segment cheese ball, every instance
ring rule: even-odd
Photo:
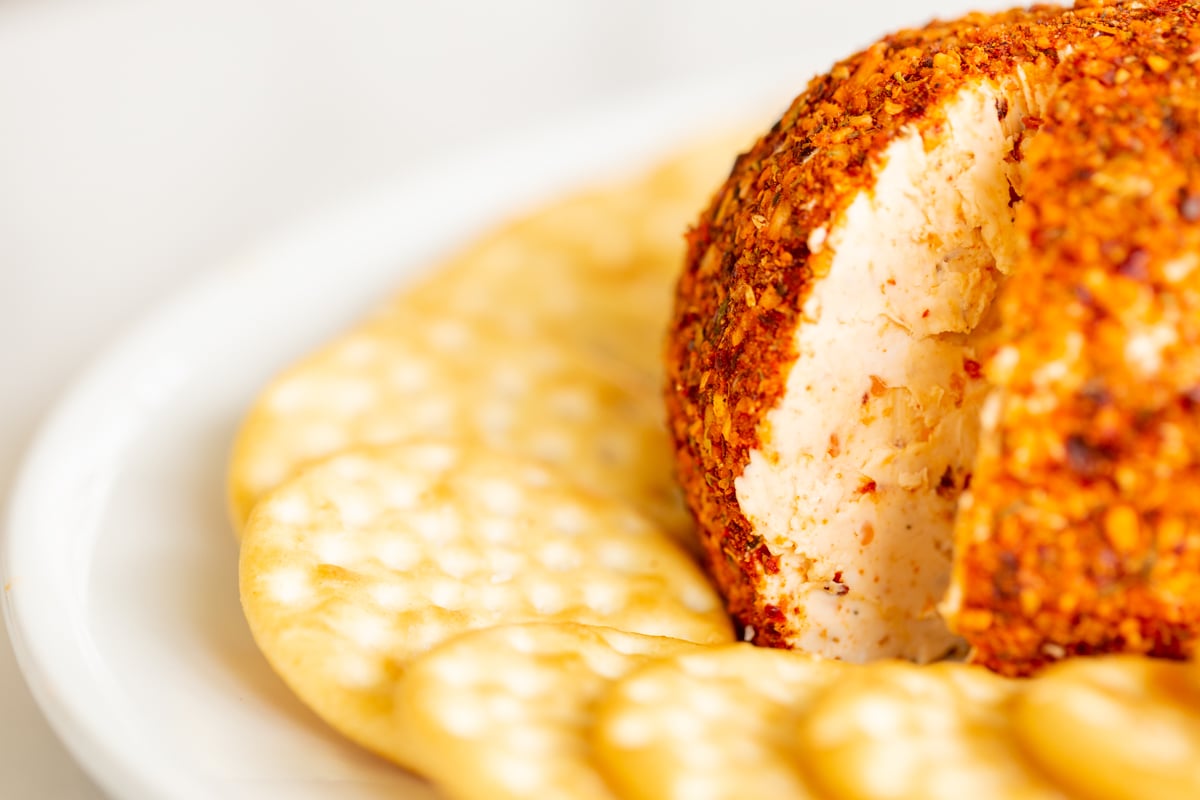
[[[1196,4],[1165,0],[1157,3],[1093,2],[967,17],[889,36],[812,81],[775,126],[744,154],[691,231],[666,349],[666,402],[680,479],[701,530],[707,565],[749,640],[856,661],[895,656],[925,662],[961,652],[1005,674],[1023,674],[1071,653],[1127,651],[1179,657],[1190,653],[1200,621],[1200,360],[1200,277],[1193,271],[1200,248],[1200,88],[1194,64],[1200,35]]]

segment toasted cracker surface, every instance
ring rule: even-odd
[[[251,515],[242,544],[240,578],[243,607],[255,640],[273,667],[307,705],[349,738],[404,763],[404,747],[395,744],[391,721],[396,685],[411,659],[459,633],[505,623],[534,621],[577,622],[709,643],[730,641],[732,631],[717,596],[691,558],[647,520],[617,501],[582,491],[539,464],[454,443],[427,441],[386,448],[349,451],[310,467],[272,493]]]
[[[645,661],[698,647],[676,639],[643,636],[610,629],[569,624],[528,624],[487,629],[458,637],[413,662],[400,685],[396,701],[397,736],[406,740],[406,749],[420,746],[416,767],[450,797],[462,800],[504,798],[554,797],[601,800],[616,797],[594,763],[587,735],[593,720],[595,700],[610,683]]]
[[[692,522],[673,477],[673,457],[663,423],[660,397],[661,345],[688,220],[727,170],[738,145],[749,138],[735,133],[690,150],[642,176],[567,198],[485,236],[416,285],[403,290],[365,322],[273,380],[249,412],[236,441],[229,469],[229,495],[235,527],[240,529],[257,499],[305,464],[349,446],[386,443],[415,435],[454,435],[545,460],[593,490],[628,499],[683,541],[693,541]]]
[[[791,652],[756,648],[745,643],[659,660],[637,670],[613,685],[600,701],[593,741],[597,758],[622,797],[648,800],[710,798],[786,797],[797,798],[817,797],[787,745],[794,733],[791,717],[852,666]]]
[[[248,415],[236,442],[231,467],[231,493],[239,513],[247,515],[258,498],[303,465],[351,446],[384,444],[422,435],[454,437],[540,460],[593,490],[628,499],[683,540],[690,536],[691,526],[672,480],[671,459],[656,397],[641,379],[618,363],[584,355],[537,329],[524,327],[524,317],[457,317],[406,298],[314,354],[275,380]]]
[[[1041,768],[1074,795],[1102,800],[1132,800],[1136,798],[1183,799],[1200,797],[1200,687],[1189,680],[1197,666],[1130,656],[1072,659],[1053,666],[1028,684],[1015,705],[1015,730],[1026,753]]]
[[[1001,678],[982,668],[953,663],[919,666],[901,662],[880,662],[844,676],[816,701],[799,721],[794,749],[827,796],[856,800],[928,800],[970,798],[1005,800],[1062,800],[1067,796],[1023,757],[1012,731],[1011,706],[1021,682]]]

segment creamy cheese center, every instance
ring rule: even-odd
[[[1039,105],[1020,75],[1004,87],[989,82],[970,87],[945,106],[942,125],[925,135],[907,131],[888,147],[873,191],[863,191],[831,229],[814,231],[809,243],[814,252],[829,250],[828,273],[817,281],[805,305],[795,344],[799,355],[790,372],[783,401],[768,414],[760,431],[762,442],[735,485],[740,508],[779,559],[780,573],[766,577],[761,602],[777,605],[792,622],[788,640],[797,648],[855,661],[894,656],[929,661],[955,650],[959,643],[935,610],[949,583],[955,513],[959,497],[968,481],[978,438],[979,411],[987,390],[975,342],[990,325],[990,304],[1013,260],[1013,212],[1021,184],[1012,150],[1023,118]]]

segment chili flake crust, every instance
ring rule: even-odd
[[[938,106],[970,78],[992,74],[1019,62],[1057,61],[1057,52],[1039,28],[1063,13],[1056,7],[991,16],[975,14],[956,21],[893,34],[813,80],[768,134],[736,161],[731,175],[689,234],[686,266],[677,289],[675,312],[667,341],[667,409],[676,446],[678,475],[700,524],[709,568],[722,588],[735,619],[752,629],[755,644],[786,647],[783,610],[759,603],[756,588],[762,576],[778,570],[777,559],[755,533],[738,506],[734,483],[763,437],[762,420],[783,394],[787,370],[795,359],[794,338],[804,300],[828,263],[828,254],[813,253],[813,236],[849,205],[857,193],[870,190],[881,154],[905,124],[932,131],[939,124]]]
[[[666,347],[668,415],[676,446],[678,474],[700,526],[708,568],[725,594],[729,608],[756,644],[789,647],[789,627],[802,608],[781,608],[764,602],[759,590],[764,578],[779,571],[779,559],[740,509],[735,486],[751,457],[771,436],[767,416],[783,397],[805,301],[829,268],[832,253],[822,247],[826,234],[859,193],[871,191],[885,150],[903,131],[916,131],[929,143],[947,134],[940,106],[973,81],[1006,79],[1020,66],[1042,75],[1088,69],[1093,57],[1073,57],[1078,51],[1106,51],[1105,37],[1128,44],[1135,35],[1192,25],[1191,5],[1166,0],[1157,4],[1081,3],[1074,9],[1038,7],[995,15],[977,14],[891,35],[812,81],[768,134],[738,159],[731,174],[688,235],[688,254]],[[975,475],[974,505],[959,526],[979,545],[955,574],[971,590],[954,622],[986,664],[1012,673],[997,655],[1015,643],[1023,647],[1040,638],[1010,591],[1038,561],[1037,547],[1023,553],[1018,568],[997,571],[1007,547],[1024,548],[1028,529],[1045,521],[1009,513],[995,547],[985,541],[993,523],[986,517],[1004,494],[983,495],[984,474]],[[1043,425],[1047,438],[1058,441],[1034,473],[1019,473],[1012,448],[992,466],[1002,482],[1054,473],[1073,494],[1078,479],[1055,472],[1067,453],[1085,453],[1058,422]],[[1005,294],[1001,312],[1015,314],[1002,333],[1039,326],[1038,312],[1056,319],[1060,306],[1040,298],[1032,277]],[[1065,214],[1066,206],[1054,207],[1073,156],[1063,152],[1055,162],[1051,137],[1042,135],[1045,165],[1028,171],[1044,180],[1045,214]],[[983,640],[997,620],[974,612],[992,608],[997,595],[1005,595],[1010,638],[991,646]],[[1129,506],[1142,550],[1161,527],[1157,510],[1143,526],[1143,513],[1158,508],[1147,499]],[[1154,405],[1183,433],[1191,430],[1182,418],[1191,383],[1175,395],[1179,402]],[[1133,268],[1160,271],[1169,268],[1158,245],[1134,257]],[[1082,104],[1074,112],[1087,131],[1119,120]],[[1150,447],[1145,434],[1118,453],[1166,454],[1167,434],[1158,426],[1161,443]],[[1180,479],[1196,462],[1186,436],[1174,439]],[[1035,247],[1054,225],[1023,210],[1020,225],[1036,232]],[[1186,541],[1193,513],[1180,508],[1167,529]],[[1162,220],[1167,228],[1188,214],[1200,216],[1200,204],[1177,199],[1175,217]],[[1140,638],[1177,640],[1182,633],[1140,627]],[[1090,407],[1081,398],[1064,417],[1082,425]],[[1061,634],[1074,623],[1048,614],[1043,627]],[[1095,504],[1070,517],[1096,527]],[[1159,56],[1170,66],[1184,53],[1181,45]],[[1181,348],[1163,352],[1164,365],[1186,357]],[[1117,511],[1110,527],[1124,531],[1129,514]],[[1149,89],[1138,97],[1145,115],[1154,97]],[[1023,664],[1030,654],[1013,651],[1011,664]],[[1172,556],[1161,568],[1169,572],[1183,562]],[[1158,60],[1146,59],[1144,69],[1158,75]],[[1118,410],[1112,424],[1125,424],[1130,414]],[[1153,652],[1182,653],[1175,643]],[[1081,104],[1098,100],[1079,88]],[[1116,645],[1128,648],[1137,638],[1127,635]],[[1036,482],[1019,484],[1036,495]],[[1150,604],[1161,617],[1162,600]],[[1090,208],[1082,200],[1071,213]],[[1033,504],[1048,515],[1062,513]]]
[[[1016,274],[999,298],[1004,340],[988,374],[996,388],[976,463],[974,485],[959,514],[953,624],[974,644],[976,660],[1002,673],[1024,674],[1066,654],[1118,651],[1182,658],[1192,653],[1200,623],[1200,273],[1200,25],[1194,3],[1163,2],[1147,15],[1114,10],[1111,32],[1090,42],[1085,55],[1062,65],[1062,85],[1024,155],[1032,176],[1017,221],[1022,251]]]

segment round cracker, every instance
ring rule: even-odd
[[[902,662],[877,662],[844,677],[814,702],[798,724],[797,755],[805,761],[814,781],[830,796],[855,800],[938,800],[942,798],[1061,800],[1066,796],[1024,760],[1013,737],[1009,710],[1020,684],[975,667],[952,663],[919,666]]]
[[[267,388],[248,415],[236,440],[230,466],[230,492],[235,519],[244,519],[260,497],[304,465],[348,447],[392,443],[416,436],[458,437],[490,448],[543,460],[587,488],[628,500],[683,542],[691,541],[692,524],[673,478],[671,449],[662,423],[659,396],[618,365],[594,359],[524,326],[521,317],[461,318],[407,302],[373,318],[290,369]]]
[[[794,652],[756,648],[746,643],[677,656],[642,667],[613,685],[598,704],[593,739],[595,757],[621,796],[641,800],[706,800],[718,798],[783,797],[798,798],[815,797],[788,748],[794,726],[789,721],[836,678],[855,667]]]
[[[1135,656],[1070,659],[1051,666],[1031,682],[1016,702],[1014,716],[1016,733],[1032,760],[1074,794],[1100,800],[1134,800],[1138,798],[1200,798],[1200,700],[1189,680],[1190,665]]]
[[[237,437],[229,470],[229,495],[235,529],[240,530],[256,500],[304,464],[350,445],[389,443],[413,434],[459,435],[548,460],[591,488],[628,499],[691,547],[694,527],[673,479],[673,458],[661,411],[661,341],[683,255],[683,230],[731,165],[734,152],[752,138],[739,132],[704,143],[641,177],[559,201],[489,235],[395,299],[365,324],[274,380],[254,406]]]
[[[241,547],[240,580],[243,608],[255,639],[268,661],[302,700],[342,733],[371,749],[392,756],[392,710],[396,684],[411,659],[457,634],[504,623],[533,621],[578,622],[702,642],[730,641],[732,629],[716,594],[689,556],[645,519],[617,501],[580,490],[540,464],[455,443],[427,441],[391,447],[348,451],[305,469],[261,502],[250,518]]]
[[[412,766],[431,780],[448,796],[460,800],[494,800],[542,797],[608,800],[614,797],[591,756],[588,738],[595,700],[609,683],[648,660],[697,647],[677,639],[644,636],[611,629],[570,624],[529,624],[494,628],[466,634],[440,646],[410,664],[395,700],[398,735],[403,751],[413,754]]]
[[[565,198],[485,236],[425,282],[400,297],[401,302],[426,302],[454,316],[473,318],[521,313],[536,329],[587,354],[621,362],[641,372],[657,399],[662,383],[662,345],[676,282],[685,256],[684,232],[729,170],[738,151],[755,137],[739,132],[715,138],[690,149],[641,176]]]

